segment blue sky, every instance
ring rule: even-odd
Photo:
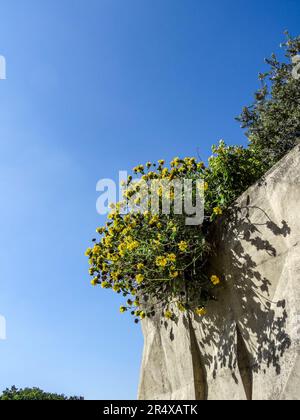
[[[101,178],[116,178],[118,172],[149,160],[199,154],[205,159],[210,155],[210,146],[222,137],[229,143],[246,143],[242,132],[234,119],[244,105],[249,103],[257,86],[257,73],[265,69],[263,59],[278,48],[286,28],[296,36],[299,30],[300,4],[298,0],[265,1],[223,0],[26,0],[0,0],[0,54],[7,58],[7,81],[0,81],[0,182],[1,194],[0,217],[0,313],[7,319],[7,341],[0,341],[0,389],[10,386],[38,386],[50,391],[83,395],[87,398],[106,399],[136,399],[143,342],[140,328],[133,325],[131,318],[118,314],[120,298],[89,285],[88,268],[84,252],[97,227],[105,220],[96,213],[96,182]]]

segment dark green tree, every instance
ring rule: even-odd
[[[255,94],[255,102],[250,106],[244,108],[242,113],[238,118],[246,132],[248,138],[250,143],[250,148],[257,157],[261,163],[261,173],[263,173],[271,167],[296,145],[300,138],[300,82],[299,77],[295,77],[295,58],[300,54],[300,36],[293,38],[286,32],[287,38],[286,42],[282,44],[286,59],[280,61],[274,53],[266,62],[270,69],[265,73],[258,75],[262,86]]]
[[[19,389],[14,386],[9,389],[8,387],[0,396],[0,400],[83,400],[83,397],[79,397],[75,396],[71,397],[66,397],[65,395],[61,394],[49,393],[45,392],[38,388],[31,388]]]

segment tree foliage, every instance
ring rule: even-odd
[[[67,397],[63,394],[47,393],[38,388],[29,388],[19,389],[14,386],[3,391],[2,395],[0,395],[0,400],[83,400],[83,397],[79,397],[75,396],[71,397]]]
[[[256,156],[260,163],[260,169],[258,172],[258,176],[270,168],[290,150],[296,145],[300,137],[300,86],[299,79],[293,75],[294,64],[292,59],[300,53],[300,37],[293,38],[287,33],[287,38],[286,42],[282,44],[286,59],[285,61],[280,61],[275,54],[265,60],[269,67],[268,71],[259,75],[261,87],[255,94],[255,100],[252,105],[244,108],[242,113],[238,118],[246,132],[250,145],[250,150]]]

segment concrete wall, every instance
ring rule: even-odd
[[[223,279],[223,286],[219,291],[218,301],[210,303],[207,317],[203,319],[196,317],[188,318],[184,315],[179,315],[179,320],[176,324],[165,321],[159,317],[143,321],[143,330],[145,341],[139,390],[139,399],[231,400],[269,400],[300,399],[300,209],[300,147],[298,146],[273,168],[260,183],[252,187],[241,196],[223,220],[219,222],[214,237],[216,248],[210,263],[212,273],[217,274]]]

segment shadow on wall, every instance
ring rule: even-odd
[[[261,231],[267,229],[272,235],[286,237],[290,235],[291,231],[286,221],[282,221],[280,226],[273,222],[265,211],[257,207],[250,206],[249,197],[246,206],[242,208],[237,206],[233,207],[227,216],[226,227],[216,243],[221,244],[233,244],[231,249],[218,249],[216,257],[218,261],[222,259],[223,274],[227,280],[221,295],[225,290],[222,312],[217,308],[219,302],[215,302],[216,311],[211,310],[204,321],[195,316],[195,321],[203,323],[203,337],[198,342],[201,361],[199,369],[203,371],[200,376],[204,376],[206,371],[212,371],[214,380],[220,368],[229,368],[236,383],[239,382],[235,372],[239,370],[248,401],[252,399],[253,379],[253,374],[274,367],[277,375],[281,374],[281,359],[285,352],[291,345],[291,340],[285,329],[287,319],[286,304],[284,300],[275,302],[270,299],[270,280],[262,276],[256,263],[243,246],[247,243],[258,251],[265,252],[267,259],[277,258],[277,251],[269,240],[263,239]],[[210,347],[217,349],[217,353],[210,354],[205,350]],[[256,223],[252,221],[254,216],[260,221]],[[206,399],[202,392],[202,399]]]

